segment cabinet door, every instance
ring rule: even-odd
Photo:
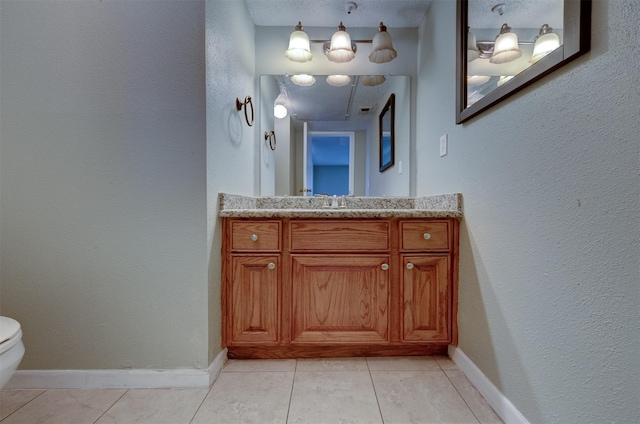
[[[280,290],[279,284],[280,264],[280,259],[278,255],[268,256],[238,256],[234,255],[231,259],[230,304],[231,334],[232,342],[276,342],[278,338],[278,302]]]
[[[383,255],[292,255],[292,284],[293,306],[292,343],[334,343],[387,342],[388,336],[389,267],[389,256]]]
[[[419,255],[411,256],[403,255],[402,289],[403,307],[403,340],[408,341],[450,341],[450,310],[449,257],[445,255]]]

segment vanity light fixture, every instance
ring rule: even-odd
[[[285,52],[285,57],[292,61],[303,63],[312,60],[312,55],[310,51],[310,43],[308,35],[303,30],[300,20],[290,36],[289,47]]]
[[[553,30],[548,24],[544,24],[540,29],[538,36],[535,37],[534,42],[535,40],[532,56],[529,63],[535,63],[548,54],[560,46],[560,41],[558,35],[552,32]]]
[[[477,42],[476,37],[471,31],[470,27],[468,27],[467,44],[467,62],[471,62],[476,59],[480,57],[480,52],[477,46]]]
[[[376,86],[381,84],[385,82],[386,80],[385,76],[381,75],[365,75],[362,80],[362,84],[365,86]]]
[[[326,54],[328,59],[333,62],[342,63],[351,61],[355,56],[355,52],[352,46],[351,38],[346,31],[346,28],[341,21],[337,29],[339,30],[334,33],[331,39],[329,50]]]
[[[312,75],[306,74],[299,74],[295,75],[291,75],[291,81],[295,84],[299,86],[309,86],[313,85],[316,81],[316,80]]]
[[[282,93],[278,95],[278,96],[274,102],[274,116],[277,118],[281,119],[286,117],[288,112],[286,107],[287,101],[286,96]]]
[[[378,28],[378,32],[374,37],[372,41],[372,50],[369,56],[369,60],[374,63],[385,63],[391,61],[397,57],[397,51],[393,48],[391,36],[389,34],[386,27],[381,21]]]
[[[468,76],[467,79],[467,86],[476,86],[484,84],[489,81],[491,77],[489,76]]]
[[[500,76],[499,81],[498,79],[497,86],[499,87],[501,86],[508,81],[514,77],[515,76]]]
[[[490,59],[490,63],[497,64],[508,63],[521,57],[522,53],[518,45],[518,38],[516,34],[511,31],[511,27],[506,23],[502,25],[502,26],[499,34],[496,39],[493,53]]]
[[[326,82],[330,85],[335,87],[339,87],[344,86],[350,83],[351,81],[351,77],[347,75],[330,75],[326,77]]]

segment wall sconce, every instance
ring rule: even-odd
[[[389,34],[386,27],[381,21],[378,28],[378,32],[374,37],[372,41],[372,50],[369,56],[369,60],[374,63],[385,63],[397,58],[397,51],[393,48],[391,36]]]
[[[518,39],[516,34],[512,32],[510,27],[505,22],[502,26],[499,34],[495,41],[494,50],[489,63],[500,64],[510,62],[521,57],[522,53],[518,46]]]
[[[351,61],[355,56],[355,50],[352,46],[351,38],[347,32],[345,27],[341,21],[337,29],[339,30],[334,33],[331,39],[329,50],[326,54],[328,59],[333,62],[342,63]]]
[[[269,146],[272,151],[275,151],[276,147],[276,141],[277,143],[275,131],[271,130],[273,131],[267,132],[265,130],[264,137],[266,143],[268,141]]]
[[[291,81],[295,84],[299,86],[309,86],[313,85],[316,81],[316,80],[312,75],[304,74],[299,74],[291,76]]]
[[[560,46],[560,41],[558,35],[552,32],[552,28],[547,24],[545,24],[540,28],[539,35],[534,38],[534,47],[532,56],[529,63],[535,63],[548,54]]]
[[[286,103],[287,103],[285,95],[281,93],[278,96],[274,102],[274,115],[275,117],[280,119],[285,118],[288,112],[286,107]]]
[[[330,85],[335,87],[339,87],[344,86],[350,83],[351,79],[351,77],[347,75],[330,75],[326,77],[326,82]]]
[[[386,80],[385,76],[381,75],[365,75],[362,80],[362,84],[366,86],[376,86],[381,84],[385,82]]]
[[[304,32],[300,20],[294,31],[290,36],[289,47],[285,52],[285,57],[293,61],[303,63],[312,60],[312,55],[310,51],[310,44],[308,35]]]
[[[253,125],[254,121],[254,109],[251,97],[250,96],[246,96],[243,102],[236,98],[236,105],[237,111],[241,111],[244,107],[244,114],[246,123],[251,127]],[[247,106],[248,104],[251,108],[251,118],[249,121],[248,113],[247,109],[248,110]]]

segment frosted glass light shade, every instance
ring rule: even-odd
[[[514,77],[512,76],[500,76],[499,81],[498,79],[497,86],[499,87],[501,86],[508,81]]]
[[[477,59],[480,55],[480,51],[477,47],[477,43],[476,36],[470,31],[468,32],[467,49],[467,61],[470,62]]]
[[[518,46],[518,39],[516,34],[511,32],[509,27],[504,24],[498,37],[495,42],[494,51],[490,59],[490,63],[497,64],[507,63],[517,59],[522,56],[522,53]]]
[[[285,52],[285,57],[292,61],[303,63],[312,59],[312,55],[310,51],[310,43],[308,35],[303,30],[301,23],[299,22],[294,31],[290,36],[289,47]]]
[[[355,56],[351,43],[351,39],[344,26],[341,22],[338,27],[338,31],[333,34],[329,50],[327,53],[327,57],[330,61],[338,63],[350,62]]]
[[[313,85],[316,81],[316,80],[312,75],[304,74],[299,74],[291,76],[291,81],[295,84],[299,86],[309,86]]]
[[[554,33],[549,33],[539,36],[535,42],[532,56],[529,63],[535,63],[548,54],[560,46],[560,41],[558,35]]]
[[[474,86],[481,85],[489,81],[491,77],[489,76],[468,76],[467,79],[467,86]]]
[[[287,116],[288,111],[286,107],[286,99],[284,95],[285,94],[280,94],[276,99],[274,102],[274,116],[277,118],[281,119]]]
[[[369,60],[374,63],[385,63],[397,58],[397,51],[393,48],[391,36],[390,36],[382,22],[381,21],[378,30],[379,31],[374,37],[372,41],[372,50],[369,56]]]
[[[366,75],[368,76],[364,76],[362,80],[362,84],[366,86],[376,86],[381,84],[385,82],[386,78],[382,75]]]
[[[351,79],[350,76],[346,75],[329,75],[326,79],[326,80],[329,85],[337,87],[344,86],[350,83]]]

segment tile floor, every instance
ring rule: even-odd
[[[122,424],[239,423],[497,423],[502,422],[455,364],[448,357],[404,357],[400,358],[355,358],[280,360],[229,360],[212,388],[176,389],[24,390],[0,390],[0,420],[2,424],[73,424],[77,423]]]

